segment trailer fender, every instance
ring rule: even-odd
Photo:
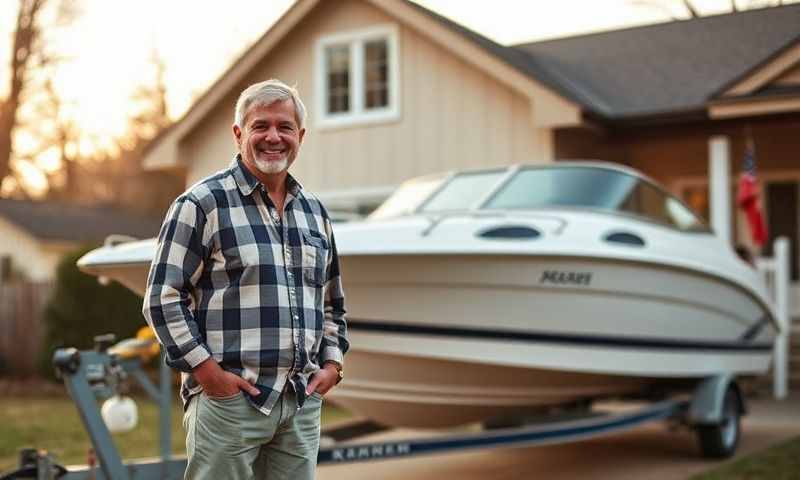
[[[723,419],[723,409],[726,394],[730,388],[737,397],[740,416],[746,413],[744,398],[732,374],[721,374],[702,380],[696,387],[692,397],[687,415],[687,422],[692,425],[712,425],[721,423]]]

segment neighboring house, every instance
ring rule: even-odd
[[[793,278],[797,283],[800,188],[800,4],[747,11],[505,47],[406,0],[300,0],[219,79],[178,122],[149,145],[145,161],[146,168],[185,168],[189,184],[227,165],[234,152],[231,130],[234,103],[240,91],[251,83],[273,77],[298,85],[310,110],[305,144],[292,172],[331,207],[363,212],[369,211],[404,179],[445,170],[582,158],[601,159],[630,165],[659,180],[703,213],[708,213],[708,139],[721,133],[731,138],[733,166],[737,171],[748,137],[754,141],[771,234],[793,238]],[[737,242],[748,244],[744,223],[737,216],[734,220]]]
[[[53,278],[57,264],[63,255],[81,246],[100,243],[110,234],[121,234],[141,238],[157,236],[161,221],[134,215],[110,208],[96,208],[49,202],[37,202],[0,199],[0,284],[16,275],[34,281],[45,281]]]

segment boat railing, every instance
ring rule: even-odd
[[[775,240],[773,250],[774,254],[772,258],[763,257],[756,259],[756,267],[765,279],[768,291],[768,296],[780,329],[775,339],[773,373],[773,394],[776,399],[785,399],[788,394],[789,365],[790,307],[789,303],[790,289],[790,268],[791,264],[789,244],[789,239],[785,237],[780,237]]]

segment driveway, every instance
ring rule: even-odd
[[[349,479],[416,480],[518,479],[522,478],[553,479],[684,479],[692,475],[716,467],[720,463],[699,458],[694,433],[683,430],[671,433],[662,422],[648,424],[628,432],[570,444],[477,451],[357,464],[320,467],[318,473],[319,480]],[[743,422],[743,435],[736,458],[759,451],[800,434],[800,394],[796,393],[787,400],[780,402],[765,398],[748,400],[750,412]],[[414,432],[405,431],[380,435],[380,439],[419,435]]]

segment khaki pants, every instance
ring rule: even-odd
[[[184,417],[188,463],[184,479],[189,480],[289,480],[314,479],[319,446],[322,397],[315,393],[306,400],[302,409],[298,410],[294,392],[288,387],[268,417],[255,409],[241,393],[222,399],[211,399],[203,393],[196,395],[191,399]]]

